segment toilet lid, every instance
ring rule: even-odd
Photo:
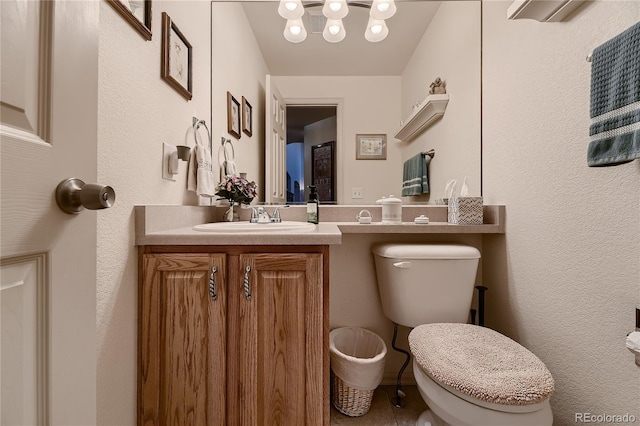
[[[541,360],[525,348],[509,338],[491,329],[468,324],[448,323],[437,323],[421,325],[413,329],[409,336],[410,348],[419,366],[436,381],[473,398],[486,402],[507,405],[527,405],[540,403],[549,398],[554,390],[554,381],[549,371]]]

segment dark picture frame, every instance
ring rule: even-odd
[[[251,137],[253,132],[252,131],[252,107],[243,95],[242,97],[242,132],[246,134],[247,136]]]
[[[192,82],[192,47],[191,45],[166,12],[162,12],[162,50],[161,77],[164,80],[187,100],[191,100],[193,91]]]
[[[233,95],[229,92],[227,92],[227,115],[228,133],[235,137],[236,139],[240,139],[241,135],[241,111],[240,104]]]
[[[312,185],[315,185],[318,195],[319,202],[331,202],[336,201],[335,192],[335,140],[317,145],[312,146],[311,151],[311,162],[312,166],[311,175]]]
[[[139,0],[135,1],[123,0],[106,0],[145,40],[150,41],[152,38],[151,26],[152,14],[151,8],[152,0]]]
[[[386,134],[356,134],[356,160],[386,160],[387,152]]]

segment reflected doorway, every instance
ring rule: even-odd
[[[319,193],[321,203],[335,203],[337,199],[335,188],[336,177],[335,173],[336,169],[335,141],[337,140],[337,105],[287,105],[286,111],[287,135],[287,146],[286,159],[287,173],[286,186],[288,203],[305,203],[308,192],[308,186],[313,184],[313,179],[321,179],[322,189]],[[328,149],[317,151],[319,147],[330,147],[331,155],[323,156],[321,161],[317,153],[327,153]],[[314,171],[314,159],[317,165],[322,162],[322,173],[319,175],[319,169]]]

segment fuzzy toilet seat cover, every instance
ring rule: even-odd
[[[482,401],[506,405],[526,405],[540,403],[549,398],[554,390],[554,381],[549,371],[541,360],[528,350],[513,340],[491,329],[469,324],[447,323],[423,324],[413,329],[409,336],[409,344],[416,361],[428,375],[436,381]]]

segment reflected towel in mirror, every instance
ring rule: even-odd
[[[403,175],[402,196],[408,196],[419,195],[429,193],[429,187],[427,173],[428,165],[431,161],[431,157],[423,153],[419,153],[404,162],[403,171]]]

